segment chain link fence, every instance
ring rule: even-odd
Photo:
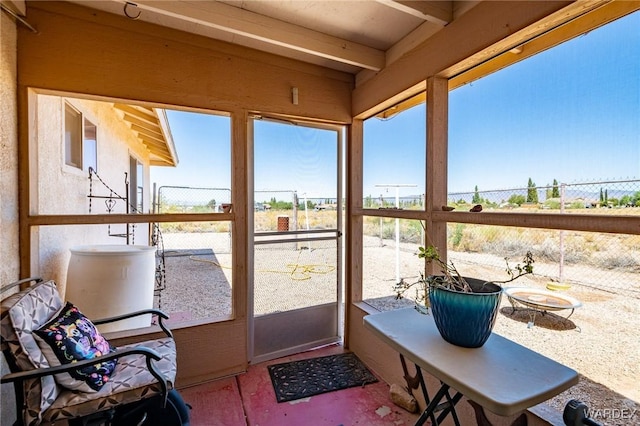
[[[262,232],[298,230],[299,228],[298,217],[299,205],[296,191],[290,190],[272,191],[264,190],[254,191],[254,232]]]
[[[157,224],[166,250],[188,250],[211,249],[217,253],[231,253],[231,226],[230,222],[169,222]],[[160,214],[173,213],[209,213],[222,212],[222,204],[231,203],[231,190],[227,188],[201,188],[195,187],[161,186],[157,192],[157,196],[154,202],[154,211]]]
[[[529,208],[533,210],[558,210],[569,209],[573,212],[576,210],[598,208],[619,208],[640,207],[640,180],[621,180],[617,181],[601,181],[585,183],[555,183],[544,186],[538,186],[530,180],[527,187],[510,189],[494,190],[481,190],[476,187],[475,191],[448,193],[449,205],[454,206],[470,204],[482,204],[484,208],[499,209],[522,208]]]
[[[553,281],[591,286],[640,298],[640,236],[586,232],[450,223],[448,227],[448,247],[450,258],[458,264],[483,265],[504,268],[504,257],[516,262],[530,249],[536,258],[536,274]],[[558,212],[576,214],[637,215],[640,221],[640,179],[583,183],[555,183],[538,187],[531,181],[527,187],[497,190],[479,190],[450,193],[448,205],[458,210],[467,210],[480,203],[485,211],[507,211],[537,213]],[[307,198],[292,191],[255,191],[255,231],[282,231],[306,229],[329,228],[336,225],[322,221],[335,220],[335,215],[323,215],[317,214],[336,207],[335,200],[327,198]],[[160,228],[167,248],[188,249],[212,248],[215,252],[230,252],[230,224],[226,222],[206,223],[162,223]],[[206,212],[220,211],[220,204],[230,202],[230,190],[225,188],[161,187],[158,191],[157,211],[161,213]],[[365,236],[376,238],[367,238],[365,245],[395,245],[397,242],[424,245],[424,233],[418,222],[401,220],[397,229],[395,220],[369,217],[365,219]],[[423,209],[424,196],[400,197],[400,207],[404,209]],[[365,207],[395,207],[395,197],[368,198],[364,200]]]
[[[254,232],[291,231],[317,229],[335,229],[337,225],[337,217],[336,212],[338,204],[335,197],[308,197],[295,191],[262,191],[255,191],[254,220]]]
[[[362,207],[371,209],[380,208],[391,208],[396,207],[396,198],[393,196],[385,196],[381,195],[378,197],[369,196],[364,198]],[[398,208],[409,210],[424,210],[424,194],[417,194],[415,195],[402,196],[398,197]]]
[[[448,246],[449,258],[461,269],[481,265],[505,269],[505,256],[513,263],[520,261],[527,251],[531,251],[536,259],[535,274],[552,282],[583,285],[640,299],[640,235],[614,234],[560,230],[552,230],[455,223],[448,223]],[[506,211],[536,213],[547,213],[555,211],[561,213],[611,215],[637,215],[640,221],[640,180],[625,180],[569,184],[559,183],[541,187],[531,184],[526,188],[450,193],[448,205],[458,210],[466,211],[478,204],[482,205],[484,211]],[[395,219],[366,217],[364,230],[365,236],[374,238],[365,239],[365,246],[397,245],[396,233],[399,232],[400,249],[424,244],[424,236],[417,221],[400,220],[398,232]]]

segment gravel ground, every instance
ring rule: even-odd
[[[570,311],[549,312],[544,315],[536,313],[534,325],[529,324],[533,311],[520,307],[514,312],[508,299],[504,296],[494,331],[576,370],[580,375],[580,383],[546,403],[561,412],[570,398],[586,402],[594,419],[608,426],[640,425],[640,326],[640,290],[637,278],[630,284],[621,283],[619,291],[609,283],[600,289],[595,284],[581,285],[573,284],[565,293],[581,301],[582,305],[567,319]],[[296,308],[335,299],[333,275],[335,248],[318,245],[309,250],[291,247],[278,250],[265,248],[256,251],[257,270],[256,309],[259,313]],[[227,253],[197,252],[184,256],[167,256],[167,289],[162,292],[163,310],[180,313],[177,318],[191,319],[230,315],[231,277],[230,273],[231,255]],[[393,296],[395,249],[381,245],[375,239],[365,242],[365,259],[363,263],[364,293],[366,301],[382,311],[413,305],[409,300],[396,301]],[[504,269],[481,266],[487,263],[467,254],[459,255],[452,253],[452,258],[463,274],[495,279],[504,278]],[[411,250],[401,250],[399,255],[400,271],[417,271],[419,263]],[[548,280],[526,277],[511,285],[545,289]]]
[[[569,400],[578,399],[588,405],[594,418],[604,425],[619,426],[640,425],[640,329],[637,322],[640,317],[640,290],[637,277],[631,284],[620,282],[619,292],[612,283],[608,283],[604,291],[590,285],[573,285],[563,293],[579,300],[583,304],[568,318],[570,309],[543,314],[521,306],[514,311],[507,297],[503,297],[494,332],[508,338],[576,370],[580,375],[580,383],[545,403],[561,412]],[[393,248],[371,246],[365,249],[365,269],[365,286],[374,286],[376,281],[371,278],[389,276],[389,262],[384,260],[394,252]],[[474,260],[473,255],[452,253],[451,257],[463,275],[504,280],[504,268],[489,268]],[[377,295],[368,301],[382,310],[395,309],[406,304],[407,300],[395,301],[393,297],[383,296],[384,287],[370,292]],[[547,279],[524,277],[510,285],[546,290]],[[411,264],[413,253],[401,253],[401,263]],[[394,279],[378,280],[386,283],[387,289],[392,287]],[[534,326],[529,324],[535,313]],[[589,277],[589,271],[583,271]]]

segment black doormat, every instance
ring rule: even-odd
[[[352,352],[343,354],[320,357],[272,365],[268,367],[277,400],[280,403],[338,390],[354,387],[377,382],[376,378]]]

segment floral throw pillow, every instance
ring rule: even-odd
[[[34,330],[38,344],[49,364],[53,366],[67,364],[108,354],[114,350],[98,331],[93,323],[87,318],[72,303],[67,302],[66,306],[50,321],[38,330]],[[55,379],[60,385],[72,390],[78,390],[86,392],[98,392],[109,379],[115,368],[117,360],[110,360],[72,370],[68,373],[56,374]]]

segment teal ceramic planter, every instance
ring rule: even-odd
[[[436,325],[442,337],[448,342],[461,347],[474,348],[481,347],[487,340],[491,334],[496,318],[502,295],[502,288],[495,284],[472,278],[465,278],[474,292],[469,293],[461,292],[436,287],[430,288],[429,297],[432,314]]]

